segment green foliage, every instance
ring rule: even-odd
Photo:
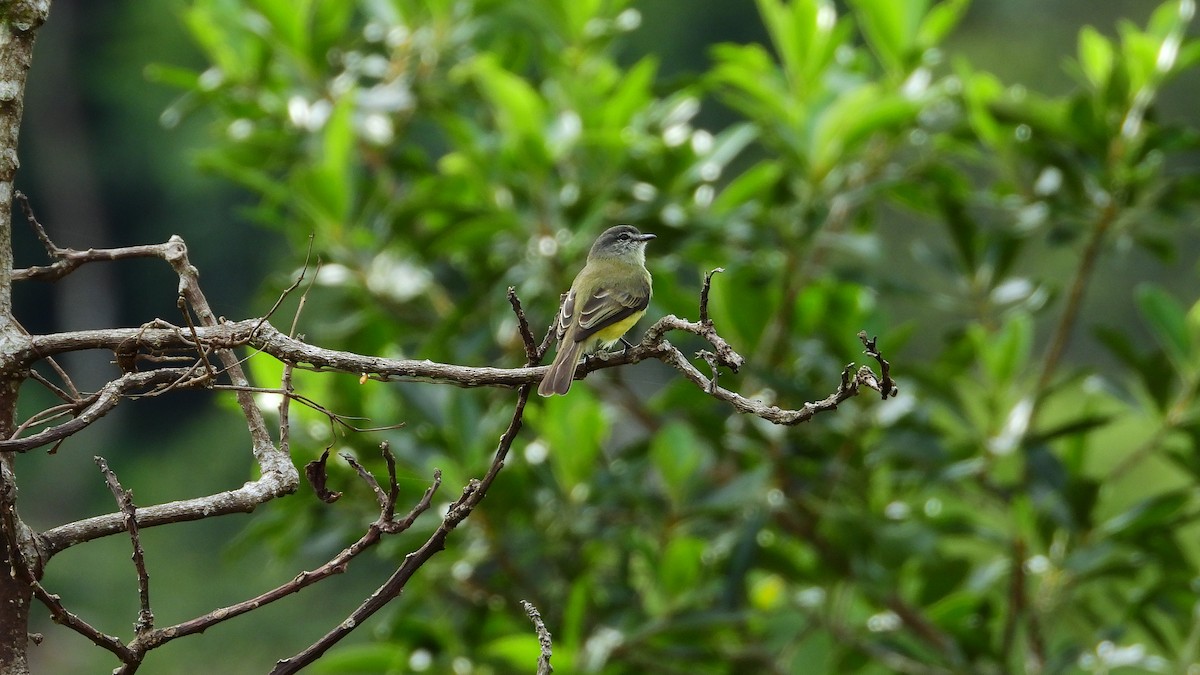
[[[1198,656],[1194,581],[1200,572],[1196,487],[1200,482],[1200,306],[1121,271],[1138,247],[1167,261],[1194,227],[1197,182],[1178,169],[1196,149],[1197,128],[1166,125],[1155,114],[1159,93],[1200,59],[1200,45],[1187,37],[1193,2],[1165,2],[1143,27],[1122,21],[1113,40],[1099,26],[1080,29],[1071,92],[1040,92],[1003,80],[945,46],[967,7],[965,0],[855,0],[846,16],[823,0],[758,0],[768,44],[718,44],[709,68],[690,81],[663,81],[654,55],[619,60],[622,36],[638,26],[640,13],[626,0],[292,2],[193,0],[183,18],[212,65],[204,74],[158,67],[159,80],[186,89],[176,107],[215,109],[217,140],[200,161],[262,197],[254,215],[304,247],[310,234],[322,263],[299,330],[326,347],[478,364],[518,365],[523,357],[503,288],[515,285],[536,326],[545,326],[594,234],[610,223],[629,221],[660,235],[649,251],[656,291],[650,314],[693,314],[701,274],[718,265],[710,306],[717,329],[750,359],[745,373],[722,375],[722,385],[793,408],[829,394],[846,362],[863,360],[856,331],[876,333],[900,380],[901,398],[882,403],[864,397],[794,430],[737,415],[681,379],[646,365],[588,378],[564,398],[532,402],[518,447],[481,508],[413,582],[376,632],[386,647],[348,647],[332,653],[322,672],[391,672],[421,663],[434,672],[528,672],[537,646],[517,600],[533,600],[556,638],[554,662],[559,672],[1104,672],[1119,665],[1182,673]],[[316,413],[292,408],[298,462],[330,443],[366,458],[382,435],[395,447],[413,500],[436,465],[451,491],[483,471],[512,403],[512,393],[447,390],[301,372],[296,387],[329,408],[409,425],[387,434],[335,435]],[[351,536],[373,506],[349,469],[335,467],[331,482],[348,493],[334,508],[297,498],[290,521]],[[700,108],[721,103],[736,119],[714,132],[696,127]],[[255,534],[295,543],[296,527],[274,522]],[[398,561],[417,539],[406,536],[381,548]],[[269,384],[278,369],[254,359],[255,376]]]

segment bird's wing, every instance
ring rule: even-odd
[[[555,335],[555,339],[561,341],[566,333],[571,324],[575,305],[575,292],[571,289],[562,299],[558,316],[554,327]]]
[[[579,310],[579,329],[574,336],[575,341],[580,342],[585,341],[597,332],[638,312],[645,310],[649,303],[650,297],[649,284],[632,290],[620,290],[609,288],[601,288],[585,300]],[[574,309],[574,298],[572,293],[568,300]]]

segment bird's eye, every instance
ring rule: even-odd
[[[628,240],[631,237],[626,233],[621,233],[618,235],[618,239],[624,241]]]

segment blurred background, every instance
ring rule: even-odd
[[[517,284],[537,327],[553,313],[553,298],[564,288],[599,225],[618,213],[660,233],[661,251],[651,248],[659,312],[691,315],[699,274],[706,266],[726,265],[733,277],[756,266],[755,247],[781,250],[788,239],[761,238],[756,223],[770,229],[771,217],[738,212],[729,218],[688,210],[679,221],[658,200],[639,211],[638,190],[653,190],[663,199],[699,185],[687,171],[692,158],[648,149],[644,166],[617,167],[631,177],[629,206],[589,209],[586,202],[615,203],[619,197],[588,193],[588,180],[602,174],[580,170],[576,183],[584,186],[584,196],[566,199],[559,185],[555,216],[539,220],[538,186],[511,185],[510,221],[472,205],[445,209],[441,217],[419,215],[422,205],[441,205],[435,189],[406,180],[406,170],[415,174],[429,168],[457,176],[454,162],[473,163],[463,139],[487,127],[486,114],[471,112],[439,133],[417,115],[366,146],[354,185],[371,184],[345,233],[328,224],[333,221],[307,205],[289,210],[270,191],[248,189],[256,178],[232,149],[237,120],[254,120],[255,99],[244,90],[206,89],[200,74],[198,86],[181,93],[179,72],[205,73],[221,46],[221,34],[204,43],[203,17],[220,17],[219,3],[57,2],[42,30],[28,83],[18,187],[28,195],[45,228],[60,247],[105,247],[161,242],[178,233],[186,240],[205,292],[217,313],[233,319],[263,314],[303,264],[305,239],[313,233],[326,266],[301,328],[315,343],[382,354],[518,366],[510,319],[504,313],[503,287]],[[513,665],[499,637],[525,630],[518,610],[498,604],[501,579],[525,579],[547,564],[563,588],[547,588],[541,600],[553,632],[567,631],[560,672],[677,672],[655,669],[619,647],[603,647],[606,630],[645,641],[645,659],[676,659],[683,673],[698,640],[708,640],[704,622],[733,630],[716,641],[774,652],[756,662],[753,654],[706,656],[698,672],[890,672],[904,669],[837,631],[879,637],[880,631],[866,629],[868,620],[908,621],[888,600],[847,589],[856,583],[900,584],[880,570],[858,568],[879,554],[863,544],[834,541],[807,550],[803,536],[771,523],[769,510],[750,513],[748,494],[792,498],[840,471],[858,472],[863,482],[847,484],[845,490],[880,491],[866,500],[879,513],[905,502],[882,485],[908,485],[928,480],[925,470],[944,477],[958,458],[954,438],[900,430],[888,440],[855,438],[853,423],[890,425],[925,402],[855,405],[842,419],[820,420],[823,431],[761,429],[751,421],[715,422],[711,429],[690,426],[686,416],[672,411],[689,406],[686,389],[671,388],[672,374],[654,366],[607,376],[620,381],[618,391],[600,403],[585,392],[600,385],[590,380],[574,402],[553,401],[532,412],[527,444],[548,446],[553,454],[579,430],[557,429],[553,418],[624,420],[630,401],[658,396],[638,423],[638,432],[626,434],[595,421],[595,454],[580,451],[576,466],[514,468],[510,484],[498,486],[471,522],[477,530],[452,537],[446,559],[413,582],[425,588],[410,594],[350,639],[341,659],[313,672],[532,672]],[[828,297],[797,297],[797,324],[824,322],[822,311],[846,313],[840,346],[781,341],[774,348],[750,329],[735,328],[748,355],[773,355],[781,366],[802,370],[791,403],[823,397],[836,386],[836,373],[847,359],[859,359],[852,335],[860,327],[895,338],[880,345],[896,366],[906,394],[936,385],[921,379],[914,366],[938,359],[925,375],[957,363],[969,370],[970,357],[952,353],[951,339],[934,336],[969,333],[965,311],[921,290],[929,260],[943,254],[921,209],[905,209],[902,198],[856,219],[807,275]],[[255,476],[247,441],[229,400],[203,392],[126,403],[56,455],[22,457],[20,510],[35,529],[114,509],[92,455],[103,455],[143,505],[227,489]],[[346,477],[347,500],[357,505],[318,506],[306,487],[286,503],[269,505],[255,513],[143,532],[152,578],[152,600],[160,626],[239,600],[312,568],[348,542],[371,519],[371,501]],[[730,131],[748,123],[733,96],[712,95],[714,90],[737,88],[709,74],[717,62],[712,46],[723,43],[770,43],[770,37],[754,1],[690,2],[685,0],[613,3],[631,25],[618,31],[596,51],[611,58],[612,67],[632,70],[648,55],[659,62],[652,91],[663,98],[661,119],[646,124],[669,129],[674,114],[731,152],[716,185],[718,207],[732,177],[752,168],[778,148],[766,143],[741,152],[750,143]],[[601,564],[586,568],[597,552],[582,553],[579,569],[562,571],[557,555],[571,552],[539,552],[553,562],[521,558],[522,539],[556,531],[537,511],[568,503],[595,531],[567,533],[566,543],[604,543],[597,531],[636,525],[641,515],[622,515],[621,504],[632,511],[650,509],[654,499],[624,494],[638,489],[621,478],[646,463],[671,463],[660,456],[676,447],[704,448],[695,469],[741,509],[738,526],[698,525],[685,540],[664,536],[657,542],[617,540],[618,547],[653,550],[644,560],[703,559],[703,567],[659,583],[666,609],[648,607],[640,618],[615,611],[647,591],[605,578],[613,573]],[[1068,62],[1077,56],[1077,35],[1086,24],[1113,39],[1122,20],[1144,27],[1160,3],[1143,1],[974,0],[953,32],[933,48],[938,53],[931,67],[937,80],[964,64],[1047,98],[1066,97],[1083,88]],[[277,659],[295,653],[338,622],[392,570],[417,539],[411,538],[364,557],[344,576],[201,635],[178,641],[149,658],[141,673],[263,673]],[[394,438],[413,496],[422,490],[434,461],[447,470],[446,500],[457,492],[464,478],[482,472],[509,399],[501,392],[430,391],[427,387],[400,394],[356,391],[356,383],[309,384],[346,414],[370,414],[375,424],[410,423],[406,435]],[[88,266],[53,286],[27,282],[16,288],[17,314],[31,333],[141,324],[157,317],[176,322],[175,284],[167,266],[149,260]],[[1101,258],[1084,316],[1123,328],[1139,344],[1153,340],[1154,329],[1140,318],[1129,288],[1150,282],[1187,305],[1195,299],[1197,240],[1193,213],[1168,235],[1170,255],[1139,241]],[[66,605],[102,629],[127,637],[136,614],[135,577],[128,561],[129,542],[119,536],[69,551],[53,561],[45,583]],[[1080,230],[1031,242],[1017,257],[1053,278],[1025,309],[1036,325],[1029,332],[1040,353],[1056,316],[1051,313],[1075,263]],[[1013,672],[995,658],[1000,644],[1011,645],[1002,618],[1005,608],[982,600],[972,611],[982,633],[992,636],[992,648],[966,645],[924,657],[899,636],[885,648],[927,665],[930,672],[949,672],[971,663],[977,672]],[[553,67],[545,66],[536,46],[524,51],[488,33],[492,13],[516,22],[527,19],[501,2],[464,4],[477,34],[464,37],[463,59],[495,46],[499,67],[554,82]],[[113,666],[105,653],[34,611],[45,643],[32,649],[35,673],[100,672]],[[1158,92],[1151,117],[1155,124],[1188,126],[1191,132],[1162,153],[1195,141],[1197,70],[1186,70]],[[1090,606],[1091,611],[1109,617],[1050,647],[1046,672],[1068,672],[1088,663],[1085,650],[1105,641],[1129,637],[1108,632],[1129,618]],[[1065,365],[1094,368],[1119,381],[1125,362],[1085,327],[1078,330]],[[775,583],[802,609],[785,648],[775,649],[778,635],[744,617],[729,618],[748,607],[767,617],[780,608],[769,598]],[[381,437],[330,439],[319,419],[307,419],[293,450],[298,465],[316,457],[327,442],[367,455]],[[413,304],[409,292],[373,288],[377,276],[410,281],[438,312],[428,342],[391,335],[419,325],[413,317],[429,310]],[[82,388],[95,388],[113,374],[110,354],[74,355],[65,364]],[[1005,597],[1002,582],[989,587],[988,574],[1003,577],[1003,556],[965,572],[943,573],[984,596],[986,591]],[[666,530],[723,506],[674,493],[670,476],[656,484],[678,508]],[[1165,629],[1158,642],[1135,633],[1149,654],[1169,653],[1183,662],[1188,619]],[[264,175],[290,175],[289,163],[320,162],[321,152],[308,155],[302,140],[258,167]],[[504,78],[488,62],[448,73],[456,87],[466,80],[483,90]],[[39,246],[22,223],[15,223],[16,266],[39,264],[45,260]],[[460,256],[483,250],[512,264],[494,272],[463,273]],[[733,328],[757,307],[730,308],[737,296],[718,297],[718,324]],[[1010,490],[1028,488],[1030,468],[1012,469],[1020,477],[981,489],[1008,505]],[[1022,540],[1033,552],[1087,539],[1086,529],[1056,536],[1049,528],[1043,540]],[[296,74],[286,66],[247,77],[265,91]],[[711,571],[716,589],[707,599],[682,599],[672,583],[706,588]],[[795,497],[838,523],[836,499]],[[970,627],[939,617],[933,633],[958,640]],[[894,168],[911,160],[914,176],[932,165],[919,151],[902,150]],[[940,501],[970,510],[975,499],[950,484]],[[1170,155],[1167,173],[1195,171],[1195,153]],[[786,397],[789,385],[751,372],[746,381]],[[970,318],[1000,336],[1011,326],[1009,312],[996,312],[994,326],[979,316]],[[867,53],[861,35],[850,35],[852,73]],[[502,160],[481,170],[500,184],[505,172],[521,172]],[[829,209],[811,204],[783,218],[827,217]],[[764,475],[743,493],[730,488],[739,473]],[[627,561],[616,565],[628,579],[654,572]],[[1033,185],[1040,174],[1021,175],[1019,170],[997,181]],[[474,303],[485,316],[472,318],[443,308]],[[27,415],[47,400],[40,392],[30,391],[23,403]],[[746,457],[776,452],[775,468],[760,467]],[[363,254],[379,244],[396,253],[386,261]],[[875,289],[862,296],[833,288],[841,282]],[[446,336],[464,336],[464,344],[436,349],[430,346]],[[968,166],[963,174],[985,183],[992,181],[986,170]],[[992,427],[1002,427],[1010,408],[995,404]],[[267,387],[276,370],[255,362],[256,373]],[[857,442],[879,454],[845,459]],[[496,137],[502,139],[521,123],[501,119]],[[797,455],[816,456],[812,468],[790,466]],[[391,210],[380,201],[401,193],[409,200]],[[549,470],[557,486],[550,495],[538,491]],[[527,656],[531,631],[511,649]],[[546,86],[538,90],[550,100],[570,96]],[[455,102],[430,93],[435,111]],[[291,64],[300,75],[321,82],[322,75]],[[584,48],[578,63],[582,75],[592,57]],[[594,510],[582,506],[604,499],[615,503]],[[363,3],[363,15],[390,3]],[[720,604],[723,613],[687,612]],[[731,411],[699,406],[722,419]],[[268,62],[270,51],[243,57]],[[914,498],[929,514],[928,495]],[[277,328],[290,323],[290,313],[275,320]],[[829,644],[845,641],[852,656]],[[461,645],[438,632],[458,632]],[[395,10],[411,21],[420,11]],[[782,186],[774,190],[798,195],[799,188]],[[690,616],[695,621],[682,627],[671,622]],[[1127,506],[1146,494],[1116,500]],[[1037,289],[1007,288],[1034,297]],[[895,593],[925,594],[897,585]],[[227,43],[230,52],[242,50],[245,43]],[[1129,671],[1154,670],[1139,661]],[[796,544],[778,545],[778,539],[796,537]],[[855,608],[840,616],[838,602]],[[312,39],[337,44],[337,35]],[[255,135],[270,124],[255,120]],[[917,576],[926,580],[938,571],[923,570]],[[837,2],[839,17],[852,11]],[[943,459],[920,459],[925,450]],[[910,542],[924,534],[897,535]],[[732,447],[729,440],[741,439],[745,445]]]

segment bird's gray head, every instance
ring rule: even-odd
[[[633,253],[637,261],[644,264],[645,256],[645,247],[648,242],[656,238],[654,234],[640,232],[636,227],[626,224],[622,224],[610,228],[602,233],[593,244],[588,256],[589,260],[599,258],[624,257]]]

